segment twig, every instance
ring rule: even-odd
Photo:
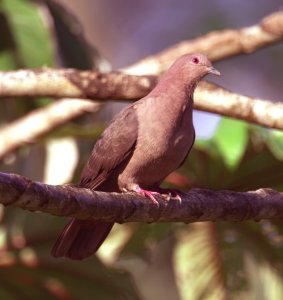
[[[170,47],[155,55],[147,57],[128,67],[125,71],[132,74],[158,74],[166,70],[172,62],[176,60],[180,56],[187,53],[200,52],[205,52],[212,61],[218,61],[230,57],[242,54],[250,54],[262,48],[282,41],[283,33],[283,10],[271,14],[262,19],[259,23],[248,27],[237,29],[228,29],[212,32],[195,39],[181,42]]]
[[[261,189],[254,191],[246,192],[224,191],[215,191],[204,189],[193,189],[186,193],[182,193],[182,203],[175,199],[166,200],[158,196],[159,207],[146,198],[129,193],[125,194],[115,193],[106,193],[84,189],[66,185],[64,186],[53,186],[31,181],[19,175],[0,173],[0,202],[6,206],[10,205],[20,207],[27,210],[44,212],[59,216],[75,217],[81,219],[97,219],[107,221],[113,221],[121,223],[128,222],[183,222],[187,223],[199,221],[235,221],[269,219],[283,219],[283,193],[278,192],[271,189]]]
[[[48,107],[37,109],[8,125],[0,130],[0,158],[1,158],[11,151],[14,150],[24,144],[30,143],[40,136],[63,124],[72,119],[88,112],[93,112],[99,109],[100,105],[89,100],[69,99],[62,99],[49,105]]]

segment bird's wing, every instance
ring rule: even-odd
[[[113,120],[103,133],[94,146],[91,156],[82,173],[79,186],[94,189],[104,182],[111,175],[112,171],[130,155],[134,149],[138,134],[138,122],[136,113],[133,104],[119,113]]]
[[[194,144],[195,140],[195,131],[193,128],[193,139],[191,140],[193,140],[191,145],[185,157],[181,163],[178,167],[179,168],[184,164],[187,159],[188,156]]]

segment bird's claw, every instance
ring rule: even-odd
[[[181,204],[182,203],[182,199],[180,195],[175,191],[172,191],[168,194],[170,194],[172,198],[176,200]]]
[[[159,188],[158,190],[161,195],[167,200],[169,201],[171,198],[178,201],[181,205],[182,202],[182,199],[180,195],[179,196],[179,191],[174,189],[167,189]]]

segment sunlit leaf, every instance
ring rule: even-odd
[[[245,268],[248,275],[248,279],[250,284],[250,298],[255,299],[272,300],[283,299],[283,292],[282,275],[280,276],[274,267],[269,264],[265,262],[258,262],[254,257],[252,253],[245,253]]]
[[[213,137],[213,141],[215,142],[217,146],[220,150],[222,157],[223,155],[224,160],[229,168],[235,169],[241,159],[246,147],[248,139],[248,127],[247,123],[242,121],[226,118],[222,118]]]
[[[217,299],[226,299],[226,290],[222,276],[222,268],[219,256],[219,249],[215,239],[214,226],[212,223],[196,223],[191,225],[190,230],[183,232],[179,239],[174,252],[174,266],[178,285],[182,300],[204,299],[208,300]]]

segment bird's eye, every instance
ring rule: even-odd
[[[191,61],[193,62],[191,63],[198,64],[199,63],[199,59],[197,57],[193,57]]]

